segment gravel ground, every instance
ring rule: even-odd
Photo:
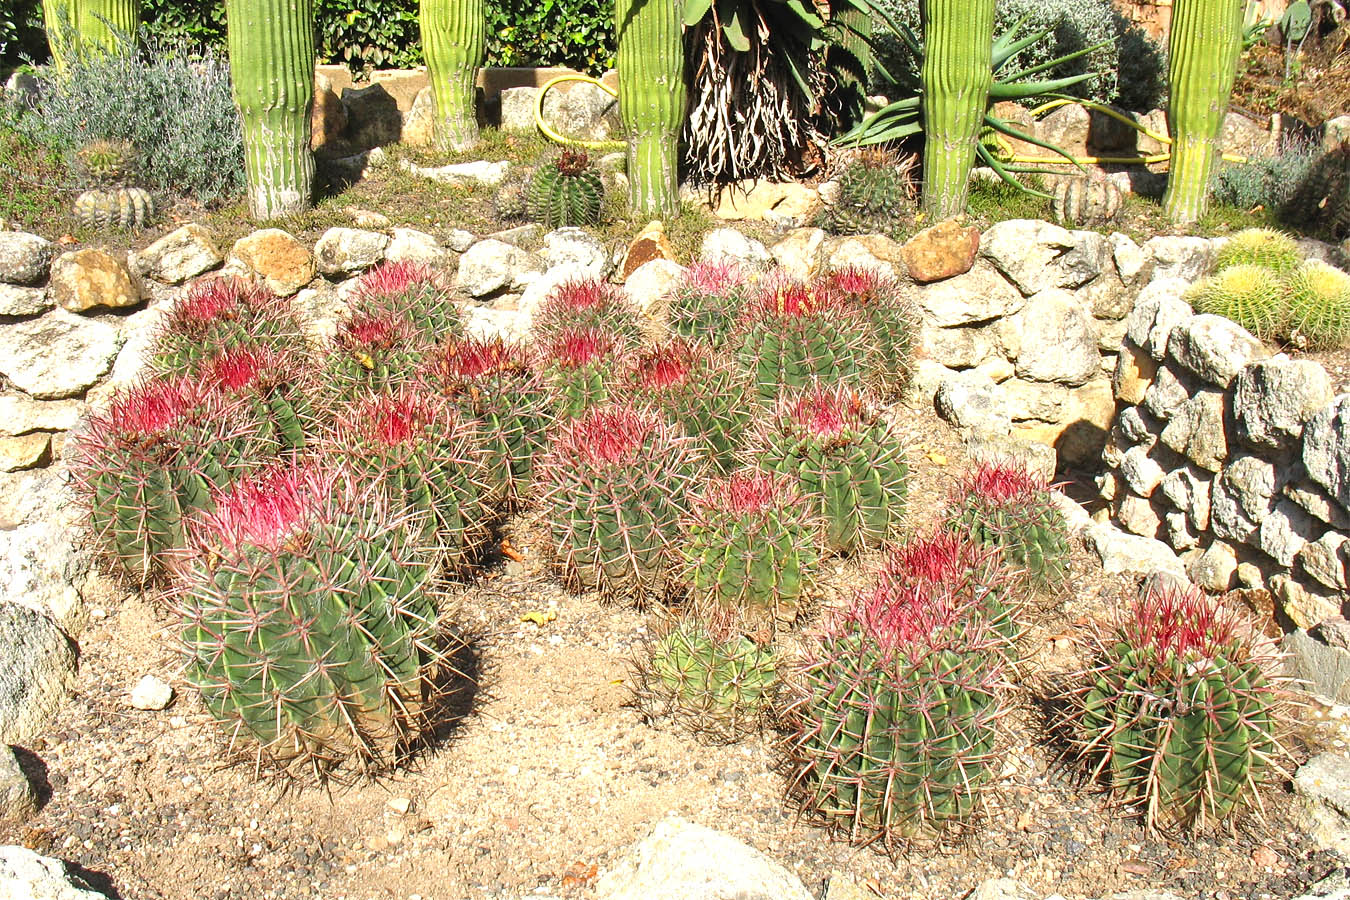
[[[1336,866],[1291,827],[1289,793],[1278,784],[1266,792],[1264,818],[1247,818],[1221,840],[1171,835],[1150,839],[1044,747],[1033,690],[1024,689],[1006,728],[1005,768],[977,827],[955,846],[889,855],[836,843],[785,806],[777,736],[769,734],[729,747],[703,747],[664,722],[646,723],[631,701],[629,660],[640,649],[649,621],[644,613],[569,594],[548,579],[536,517],[511,522],[510,538],[526,559],[496,566],[456,593],[457,619],[473,637],[479,675],[471,710],[440,744],[418,755],[408,768],[377,782],[303,788],[258,775],[250,765],[230,764],[218,731],[178,668],[167,618],[148,597],[107,597],[82,641],[80,688],[46,738],[29,748],[44,764],[51,797],[41,813],[21,829],[0,830],[0,842],[16,842],[71,861],[105,878],[125,900],[206,900],[319,897],[459,900],[522,897],[539,889],[566,898],[589,896],[594,877],[669,812],[733,834],[790,867],[817,893],[833,872],[848,872],[885,900],[961,897],[985,878],[1013,876],[1038,892],[1079,899],[1148,888],[1223,900],[1291,897]],[[1103,577],[1094,559],[1075,549],[1071,594],[1041,603],[1031,640],[1030,684],[1076,666],[1087,619],[1106,614],[1136,585]],[[964,460],[958,440],[932,415],[900,411],[897,424],[911,446],[913,522],[930,522]],[[126,693],[147,672],[172,682],[178,697],[166,711],[131,709]],[[839,562],[830,573],[824,603],[848,596],[873,558]],[[554,613],[542,626],[521,620],[528,612]]]

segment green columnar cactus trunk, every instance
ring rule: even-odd
[[[73,57],[89,51],[112,52],[118,50],[123,36],[135,39],[141,20],[140,0],[43,0],[44,24],[53,58],[58,70],[64,70],[66,63]]]
[[[226,0],[229,55],[234,97],[242,118],[250,211],[254,219],[267,220],[297,213],[310,207],[315,169],[310,144],[314,85],[313,0]]]
[[[476,111],[476,72],[483,59],[485,50],[486,13],[483,0],[420,0],[419,11],[421,37],[436,108],[435,139],[438,148],[444,150],[463,150],[478,144],[479,132]]]
[[[922,211],[932,221],[939,221],[964,212],[971,170],[993,80],[992,57],[995,0],[922,0],[925,53],[921,73],[924,136]]]
[[[680,207],[678,193],[679,137],[686,111],[687,96],[681,14],[683,4],[674,0],[615,0],[620,117],[628,140],[627,159],[630,208],[634,214],[664,219],[678,215]]]
[[[1243,6],[1235,0],[1175,0],[1169,43],[1169,74],[1170,96],[1167,119],[1172,142],[1168,185],[1163,204],[1166,215],[1175,223],[1188,224],[1196,221],[1206,212],[1208,181],[1220,148],[1219,141],[1236,73],[1236,65],[1241,50]]]

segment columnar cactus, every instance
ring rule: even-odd
[[[422,44],[436,111],[434,137],[438,149],[456,151],[471,148],[479,142],[479,132],[476,108],[476,73],[484,58],[486,37],[486,12],[483,0],[419,0],[419,20]]]
[[[778,623],[792,623],[803,601],[813,590],[819,558],[817,546],[820,523],[806,508],[795,486],[786,477],[750,470],[712,481],[694,497],[686,524],[687,539],[682,544],[685,577],[695,606],[737,610],[749,627],[772,631]]]
[[[537,473],[557,563],[565,582],[571,589],[596,590],[608,596],[635,601],[667,595],[678,576],[680,523],[687,511],[687,487],[701,469],[694,445],[655,412],[627,406],[591,408],[576,419],[560,424],[553,446]]]
[[[678,422],[688,435],[695,438],[717,468],[725,473],[735,465],[735,456],[755,409],[755,404],[746,400],[752,389],[743,372],[720,357],[677,339],[662,344],[636,357],[621,386],[639,403],[655,406]]]
[[[983,462],[960,482],[953,492],[946,515],[947,528],[968,535],[980,544],[998,549],[1013,568],[1023,573],[1035,588],[1048,589],[1062,584],[1068,573],[1069,551],[1067,529],[1063,514],[1053,500],[1052,489],[1043,478],[1016,464]]]
[[[273,459],[279,447],[261,433],[260,422],[243,408],[202,383],[175,379],[144,382],[116,397],[107,411],[94,414],[71,450],[75,480],[88,511],[93,537],[136,584],[144,585],[161,579],[173,555],[186,545],[185,518],[211,508],[211,491]]]
[[[63,71],[70,62],[82,55],[94,53],[109,53],[121,50],[125,39],[136,40],[141,21],[140,0],[43,0],[42,7],[45,28],[52,57],[58,71]]]
[[[1067,722],[1083,753],[1120,799],[1134,805],[1147,826],[1203,828],[1219,822],[1242,807],[1256,803],[1255,789],[1279,752],[1276,730],[1281,725],[1282,705],[1275,672],[1280,662],[1257,627],[1194,588],[1154,584],[1107,633],[1098,633],[1095,666],[1079,675],[1080,688],[1063,699],[1071,711]]]
[[[264,347],[290,354],[304,352],[306,343],[301,324],[285,299],[276,297],[259,284],[234,277],[217,277],[197,281],[169,308],[152,337],[150,367],[155,373],[184,377],[197,377],[205,360],[227,349],[238,346]]]
[[[494,479],[502,485],[504,498],[508,507],[513,507],[523,500],[532,481],[535,455],[544,452],[547,430],[552,421],[552,401],[545,380],[533,369],[524,351],[495,339],[466,338],[448,343],[434,359],[426,374],[427,388],[450,399],[461,413],[477,420],[491,452]]]
[[[846,266],[829,272],[817,289],[843,300],[846,307],[857,311],[868,325],[870,332],[868,363],[870,380],[888,395],[898,396],[908,384],[913,371],[915,339],[919,328],[918,311],[895,280],[870,269],[852,266]]]
[[[994,778],[1001,763],[996,751],[997,724],[1004,712],[1002,637],[992,630],[973,605],[946,591],[893,592],[885,583],[827,619],[795,680],[796,699],[785,714],[793,737],[789,753],[795,771],[790,788],[807,815],[856,844],[928,842],[969,821],[978,809],[982,787]]]
[[[732,743],[757,730],[771,708],[778,682],[777,664],[773,650],[742,632],[734,614],[686,614],[659,622],[648,645],[646,657],[637,660],[638,699],[651,717],[668,716],[699,738],[712,744]]]
[[[548,385],[553,399],[553,412],[558,419],[571,418],[609,398],[613,379],[624,359],[621,340],[611,332],[598,327],[566,328],[542,345],[540,353],[540,370]]]
[[[312,198],[315,168],[310,146],[315,66],[313,35],[313,0],[226,0],[229,57],[234,98],[242,119],[250,215],[257,220],[270,220],[307,210]]]
[[[736,262],[719,260],[694,262],[669,294],[669,319],[672,332],[685,340],[706,344],[715,350],[721,349],[727,342],[734,329],[749,292],[746,275]]]
[[[968,185],[993,80],[994,0],[922,0],[924,53],[921,71],[922,109],[924,137],[922,211],[930,221],[940,221],[965,211]]]
[[[867,384],[871,346],[870,326],[859,311],[827,292],[813,289],[781,272],[764,277],[742,313],[742,331],[736,351],[737,362],[752,376],[761,399],[773,401],[783,389],[805,389],[816,378],[860,387]]]
[[[1243,4],[1222,0],[1174,0],[1169,39],[1169,100],[1166,118],[1172,140],[1168,184],[1163,200],[1165,214],[1174,222],[1187,225],[1196,221],[1206,212],[1210,176],[1220,150],[1220,137],[1235,77],[1243,31]]]
[[[196,551],[186,563],[176,599],[187,676],[237,748],[297,774],[324,774],[346,762],[366,772],[394,763],[398,749],[425,723],[440,662],[432,555],[422,543],[425,532],[415,515],[395,509],[379,490],[357,490],[349,473],[325,465],[270,470],[223,493],[192,537]]]
[[[680,207],[678,188],[679,140],[687,105],[682,15],[685,6],[677,0],[616,0],[615,9],[620,117],[627,141],[627,166],[630,212],[637,217],[668,219],[679,215]]]
[[[573,226],[589,226],[599,224],[602,215],[605,192],[603,182],[599,174],[590,164],[588,154],[579,150],[563,150],[556,161],[543,163],[535,172],[524,193],[530,218],[549,229]]]
[[[866,546],[874,546],[892,538],[903,524],[908,472],[901,444],[863,395],[850,389],[815,385],[803,392],[785,393],[774,412],[754,430],[742,459],[748,464],[795,479],[806,503],[823,519],[824,547],[831,552],[848,553]]]
[[[599,329],[616,338],[622,351],[635,349],[642,341],[642,326],[636,309],[619,287],[596,277],[586,277],[563,282],[551,290],[533,317],[531,331],[537,344],[548,345],[565,332],[581,329]]]

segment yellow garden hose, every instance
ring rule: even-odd
[[[534,115],[536,126],[549,139],[560,144],[578,146],[593,150],[616,150],[626,148],[627,142],[618,140],[590,141],[565,137],[553,129],[544,121],[543,114],[544,101],[548,91],[557,85],[565,82],[578,81],[593,84],[611,96],[618,98],[618,92],[594,77],[577,74],[565,74],[551,79],[541,86],[537,96]]]

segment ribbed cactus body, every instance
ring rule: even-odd
[[[1269,228],[1250,228],[1241,231],[1231,237],[1217,252],[1214,266],[1218,272],[1233,266],[1254,265],[1280,273],[1288,272],[1297,268],[1303,260],[1303,255],[1294,239],[1290,235]]]
[[[610,332],[597,327],[564,329],[541,348],[539,369],[549,387],[555,419],[561,420],[574,417],[609,400],[614,379],[626,360],[621,341]]]
[[[303,330],[288,301],[274,296],[259,284],[232,277],[219,277],[197,281],[171,306],[152,338],[150,368],[159,374],[196,378],[206,360],[234,347],[255,347],[294,355],[306,353],[307,345]]]
[[[250,215],[257,220],[268,220],[301,212],[311,204],[315,170],[310,145],[314,83],[313,0],[226,0],[230,68],[234,98],[241,114]]]
[[[530,218],[549,229],[594,225],[600,222],[605,197],[604,186],[599,173],[590,166],[587,155],[582,151],[564,150],[557,161],[539,165],[524,193]]]
[[[959,534],[968,535],[977,543],[997,549],[1014,569],[1024,574],[1035,588],[1050,588],[1061,584],[1068,575],[1069,551],[1067,528],[1063,515],[1053,501],[1051,489],[1044,480],[1013,464],[982,463],[954,491],[947,515],[947,527]]]
[[[84,228],[104,230],[113,228],[138,232],[151,224],[156,214],[156,206],[152,196],[143,188],[129,187],[124,188],[86,190],[77,197],[73,208],[76,218]]]
[[[669,295],[669,320],[671,332],[683,339],[707,345],[715,351],[725,346],[731,338],[743,307],[750,293],[745,274],[736,262],[720,261],[697,261],[690,266]]]
[[[924,53],[921,72],[923,132],[924,136],[922,211],[932,222],[940,221],[965,211],[970,174],[993,80],[992,53],[994,30],[994,0],[922,0]]]
[[[122,40],[129,39],[134,42],[139,31],[141,19],[140,0],[43,0],[42,7],[45,27],[53,59],[58,69],[62,71],[71,59],[87,54],[116,52],[123,49]]]
[[[1259,265],[1235,264],[1227,267],[1196,284],[1187,294],[1186,298],[1196,312],[1221,315],[1240,325],[1262,339],[1271,339],[1284,334],[1287,321],[1286,287],[1278,273]]]
[[[193,557],[177,599],[187,676],[239,750],[257,753],[294,772],[324,771],[348,761],[367,771],[390,764],[399,746],[421,723],[437,660],[435,642],[438,614],[430,555],[422,544],[423,530],[409,513],[395,514],[379,492],[354,493],[345,473],[310,468],[271,471],[224,494],[196,537],[200,552]]]
[[[846,308],[862,317],[868,331],[868,380],[887,396],[898,396],[908,384],[912,375],[915,358],[914,344],[919,328],[919,314],[916,306],[905,294],[896,281],[872,270],[856,267],[846,267],[829,272],[818,289],[841,300]]]
[[[795,479],[804,500],[822,521],[824,547],[831,552],[847,553],[894,538],[903,523],[908,473],[901,444],[888,426],[871,409],[865,398],[850,389],[816,387],[800,393],[785,393],[774,414],[758,427],[743,458],[748,464]]]
[[[640,403],[660,409],[680,425],[687,435],[695,439],[717,469],[728,473],[736,464],[735,456],[755,411],[755,404],[745,400],[753,388],[742,371],[722,358],[675,339],[637,357],[625,377],[625,386],[630,396]]]
[[[1175,0],[1169,35],[1169,97],[1167,120],[1172,141],[1168,184],[1163,200],[1164,212],[1173,222],[1187,224],[1197,221],[1206,212],[1210,176],[1220,151],[1220,137],[1235,77],[1243,30],[1243,6],[1226,0]]]
[[[908,172],[903,172],[894,156],[884,153],[869,153],[849,163],[839,175],[837,196],[821,213],[820,225],[835,234],[892,234],[902,228],[912,211],[909,201],[911,190]]]
[[[211,389],[237,401],[250,419],[257,424],[260,435],[274,442],[282,452],[297,453],[305,449],[318,433],[320,417],[314,403],[316,391],[309,365],[311,361],[308,354],[287,352],[269,348],[243,345],[228,348],[202,366],[202,379]]]
[[[560,425],[557,436],[537,475],[558,567],[566,583],[574,589],[597,590],[608,596],[635,601],[666,595],[678,576],[680,525],[687,510],[687,486],[700,469],[694,446],[654,412],[622,406],[593,408],[577,419]]]
[[[620,287],[597,277],[585,277],[562,282],[550,291],[532,318],[531,332],[537,345],[546,347],[560,339],[564,334],[581,330],[601,331],[617,341],[617,349],[624,351],[636,349],[643,342],[643,329],[637,310]]]
[[[687,104],[682,14],[684,5],[674,0],[615,0],[615,17],[619,79],[619,113],[627,141],[627,165],[630,212],[637,217],[666,219],[678,216],[680,209],[678,189],[679,139]]]
[[[1115,184],[1101,177],[1064,178],[1056,184],[1053,192],[1052,213],[1056,222],[1072,228],[1080,228],[1103,225],[1114,220],[1120,213],[1124,200],[1122,192]]]
[[[438,149],[454,151],[467,149],[478,143],[479,135],[476,107],[476,73],[484,58],[486,35],[486,10],[483,0],[419,0],[419,20],[422,44],[436,109],[434,136]]]
[[[1288,276],[1287,291],[1290,339],[1295,345],[1315,349],[1336,349],[1346,346],[1350,339],[1350,275],[1328,264],[1309,260]]]
[[[443,272],[420,263],[397,261],[382,263],[366,272],[357,282],[350,306],[352,314],[394,318],[405,322],[422,341],[436,343],[462,337],[465,329],[463,318],[455,301],[454,293]]]

